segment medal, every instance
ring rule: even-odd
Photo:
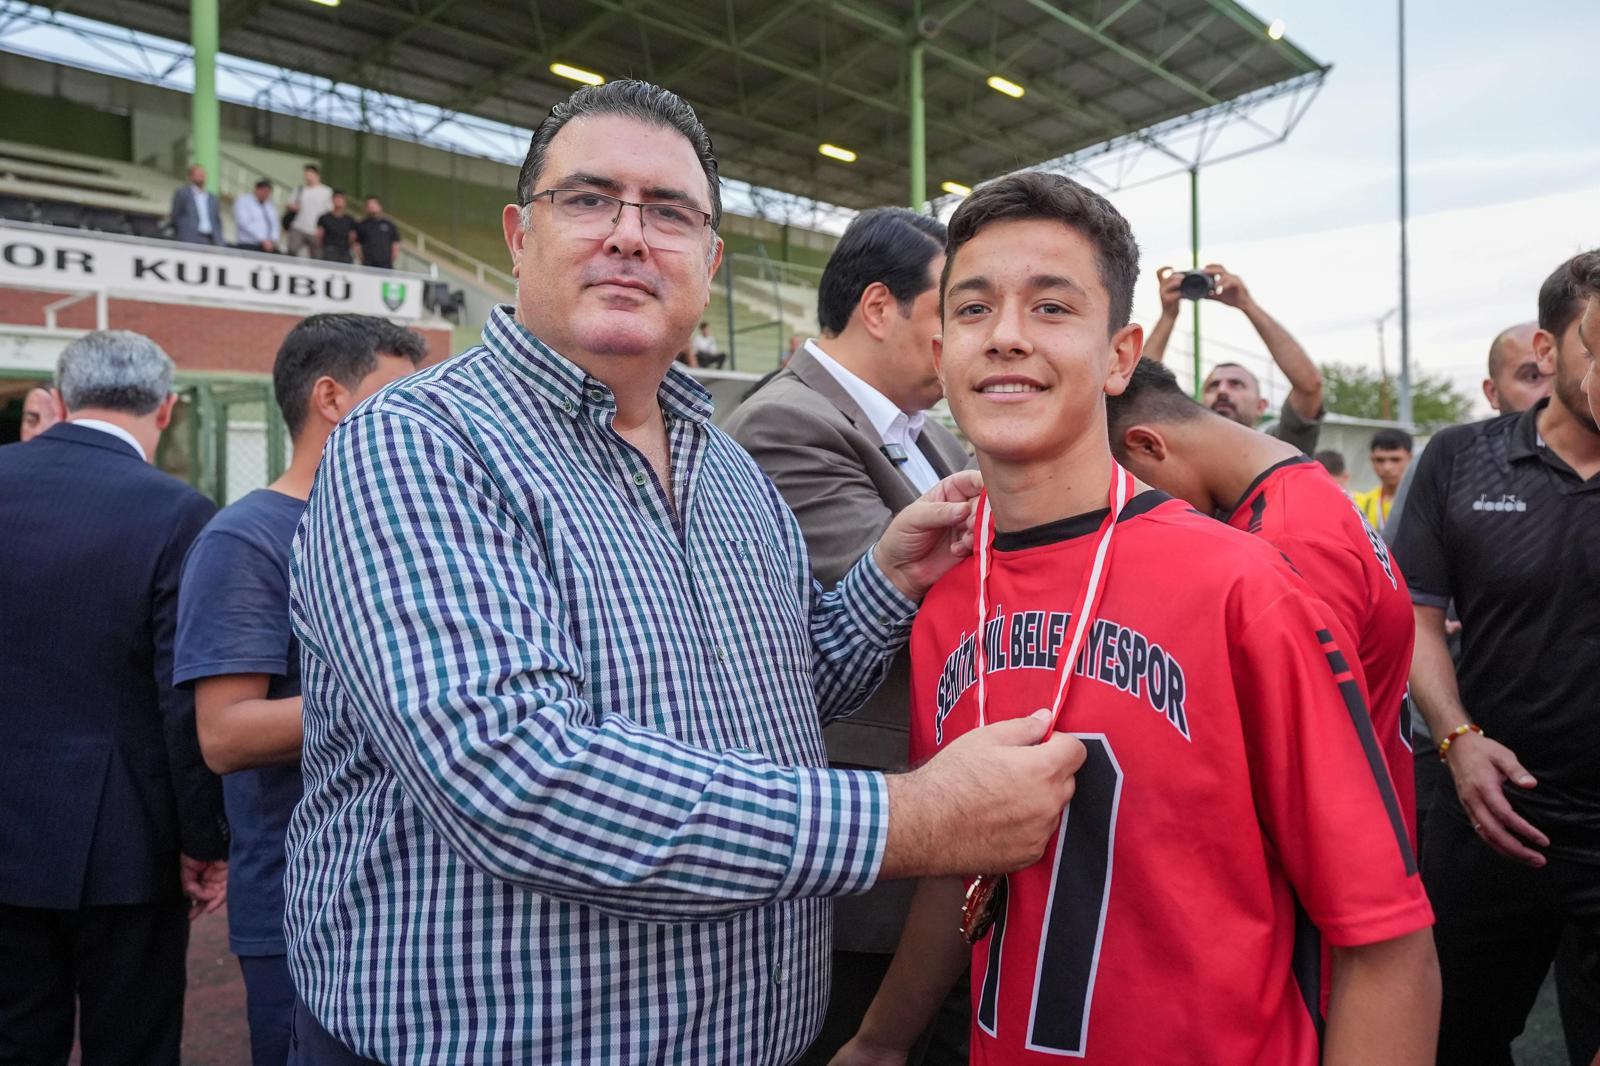
[[[1111,543],[1118,519],[1132,492],[1133,477],[1113,459],[1108,500],[1108,513],[1099,530],[1096,549],[1081,581],[1082,597],[1073,617],[1070,642],[1058,661],[1058,681],[1053,707],[1053,716],[1046,737],[1053,733],[1061,715],[1077,657],[1104,592]],[[991,517],[985,490],[978,499],[975,541],[978,565],[977,598],[978,625],[975,633],[977,724],[980,729],[986,724],[986,694],[987,655],[986,651],[987,593],[991,547]],[[969,883],[963,899],[961,934],[968,945],[976,944],[987,934],[997,918],[1000,875],[983,875]]]

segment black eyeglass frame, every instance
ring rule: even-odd
[[[648,228],[643,213],[646,207],[659,207],[690,212],[702,218],[702,229],[711,227],[712,218],[711,213],[684,203],[671,201],[637,202],[627,201],[618,197],[591,189],[580,189],[560,187],[547,189],[531,194],[522,206],[531,206],[533,202],[539,199],[549,197],[554,209],[554,195],[561,193],[581,193],[617,203],[617,211],[611,221],[612,228],[619,224],[622,210],[630,206],[640,209],[641,228]]]

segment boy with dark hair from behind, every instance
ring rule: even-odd
[[[964,895],[961,881],[923,880],[892,968],[857,1036],[836,1063],[897,1063],[971,953],[974,1009],[972,1061],[1009,1064],[1189,1062],[1417,1066],[1432,1061],[1438,988],[1427,906],[1357,682],[1327,607],[1305,592],[1272,548],[1141,485],[1112,460],[1104,397],[1121,393],[1139,358],[1143,331],[1128,321],[1139,252],[1126,222],[1105,199],[1060,175],[1026,172],[997,180],[968,197],[950,221],[939,372],[953,415],[975,447],[987,489],[977,512],[974,553],[928,592],[912,633],[912,759],[920,761],[986,721],[1041,713],[1078,738],[1088,753],[1055,840],[1038,863],[1002,879],[982,878],[965,911],[970,950],[956,931]],[[1332,995],[1324,1040],[1316,933],[1333,943]]]
[[[1385,544],[1322,466],[1284,442],[1246,428],[1201,406],[1186,394],[1166,366],[1141,359],[1122,394],[1107,398],[1107,421],[1113,453],[1136,477],[1239,529],[1260,536],[1279,550],[1355,642],[1367,684],[1368,706],[1413,847],[1416,841],[1414,761],[1406,731],[1405,696],[1414,639],[1414,624],[1408,589]]]
[[[199,535],[184,562],[174,658],[174,683],[194,687],[199,741],[207,763],[222,778],[230,831],[229,948],[238,956],[245,986],[253,1066],[281,1066],[288,1059],[290,1016],[294,995],[286,960],[283,883],[286,827],[301,793],[300,756],[302,737],[298,644],[291,630],[289,603],[290,545],[310,492],[324,444],[336,423],[364,398],[414,370],[427,354],[420,335],[379,318],[350,314],[320,314],[304,319],[285,337],[272,371],[275,395],[292,440],[293,454],[285,474],[269,486],[252,492],[219,512]]]

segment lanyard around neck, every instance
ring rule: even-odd
[[[1058,657],[1058,681],[1052,707],[1051,733],[1060,717],[1076,660],[1092,620],[1098,609],[1106,585],[1111,546],[1118,519],[1132,493],[1133,477],[1113,459],[1111,483],[1108,495],[1108,513],[1098,530],[1096,548],[1080,579],[1081,599],[1071,618],[1072,629],[1069,644]],[[986,492],[980,495],[976,520],[976,545],[978,567],[977,598],[978,629],[976,633],[977,723],[980,728],[986,724],[987,671],[986,628],[988,608],[987,592],[991,555],[991,515]]]

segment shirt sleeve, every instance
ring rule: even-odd
[[[1405,574],[1413,603],[1424,606],[1445,608],[1454,594],[1454,585],[1446,543],[1445,521],[1449,479],[1453,456],[1449,437],[1441,433],[1415,462],[1417,470],[1404,505],[1403,522],[1394,544],[1394,554]]]
[[[240,674],[288,675],[292,633],[285,576],[275,561],[255,546],[230,533],[210,529],[201,533],[185,561],[180,592],[173,682],[187,686],[202,678]]]
[[[1277,421],[1266,429],[1267,434],[1294,446],[1307,455],[1311,455],[1316,449],[1325,412],[1320,412],[1315,419],[1304,419],[1286,398]]]
[[[538,542],[512,519],[493,475],[454,437],[410,416],[378,411],[345,422],[330,440],[298,542],[293,580],[296,629],[308,654],[323,662],[423,818],[466,862],[496,878],[637,921],[710,921],[781,898],[842,895],[872,886],[887,840],[888,790],[880,774],[785,766],[749,752],[701,750],[641,726],[623,714],[602,715],[585,699],[582,661],[560,593]],[[871,602],[883,578],[868,571],[839,600],[840,635]],[[330,712],[309,692],[305,706],[308,747],[324,734],[315,719]]]
[[[1264,609],[1250,611],[1237,595],[1230,609],[1230,660],[1258,817],[1302,907],[1333,946],[1355,946],[1393,939],[1432,924],[1432,913],[1423,890],[1397,797],[1373,729],[1359,678],[1327,619],[1326,608],[1298,590],[1281,586]]]

